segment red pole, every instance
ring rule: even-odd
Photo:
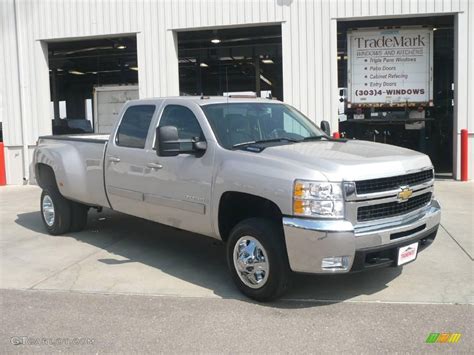
[[[338,139],[340,138],[340,133],[338,132],[334,132],[333,134],[333,138]]]
[[[0,186],[6,185],[6,177],[5,162],[4,147],[4,143],[2,142],[0,142]]]
[[[468,130],[466,129],[462,129],[461,132],[461,181],[467,181],[468,179]]]

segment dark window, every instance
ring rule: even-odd
[[[168,105],[164,110],[159,125],[160,127],[167,126],[174,126],[178,129],[178,133],[179,139],[190,139],[203,140],[204,138],[203,133],[196,117],[192,111],[188,108],[184,106],[176,105]]]
[[[300,141],[305,138],[326,135],[302,114],[293,108],[284,104],[270,103],[226,103],[224,104],[213,104],[203,105],[202,108],[219,142],[224,148],[231,149],[234,145],[252,141],[267,140],[283,138]]]
[[[155,105],[136,105],[128,108],[123,117],[117,132],[116,140],[116,144],[120,146],[136,148],[144,148],[146,139],[151,121],[155,110]]]
[[[189,140],[192,139],[199,141],[204,140],[204,136],[197,119],[193,112],[188,107],[177,105],[167,105],[164,110],[159,125],[160,127],[167,126],[175,126],[178,131],[178,135],[179,139]],[[192,142],[183,142],[179,144],[181,150],[192,150]]]

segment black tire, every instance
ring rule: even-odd
[[[62,196],[56,188],[48,186],[43,189],[40,202],[41,214],[42,219],[45,226],[49,234],[54,235],[58,235],[66,233],[70,230],[71,226],[71,202]],[[53,222],[50,226],[45,219],[45,215],[43,209],[43,202],[46,196],[49,196],[52,202],[54,210],[54,218]]]
[[[87,223],[87,219],[89,207],[83,204],[76,202],[70,201],[71,207],[71,226],[70,231],[73,232],[77,232],[82,231],[85,227]]]
[[[231,232],[226,246],[227,252],[227,262],[233,279],[238,288],[247,296],[259,302],[266,302],[277,299],[288,289],[290,281],[290,269],[284,240],[284,236],[282,226],[277,223],[270,220],[258,218],[251,218],[243,221],[236,225]],[[262,245],[265,250],[269,265],[268,277],[265,283],[259,288],[253,288],[248,286],[242,281],[234,264],[234,248],[239,239],[245,236],[249,236],[254,238]]]

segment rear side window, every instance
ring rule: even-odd
[[[128,108],[125,113],[119,126],[116,138],[116,144],[119,146],[135,148],[144,148],[149,128],[155,109],[155,105],[136,105]]]

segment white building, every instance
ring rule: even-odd
[[[452,89],[453,101],[448,97],[452,94],[444,89],[434,93],[434,100],[443,102],[433,120],[448,120],[452,128],[437,130],[448,135],[448,152],[452,148],[452,171],[455,178],[460,178],[460,129],[469,129],[469,151],[473,155],[474,141],[474,34],[474,1],[468,0],[194,0],[145,1],[141,0],[78,0],[72,1],[48,0],[0,0],[0,17],[2,52],[0,59],[0,80],[1,84],[0,109],[5,149],[7,184],[20,184],[28,179],[28,166],[38,136],[51,134],[54,112],[52,103],[51,70],[60,75],[63,69],[51,66],[51,48],[60,48],[60,44],[128,37],[136,38],[139,96],[143,98],[181,94],[188,74],[180,74],[181,63],[191,64],[190,70],[199,70],[200,79],[208,64],[189,56],[181,62],[180,51],[185,54],[187,49],[180,46],[180,34],[184,36],[183,43],[194,43],[193,34],[188,31],[201,30],[218,35],[228,28],[243,31],[249,27],[272,25],[281,29],[281,54],[277,48],[275,56],[281,56],[282,78],[280,85],[284,101],[296,107],[315,121],[329,120],[334,132],[338,126],[339,91],[341,75],[345,70],[341,63],[348,58],[340,49],[346,37],[346,30],[353,27],[408,26],[420,25],[435,28],[439,22],[452,35],[454,54],[449,48],[450,35],[443,39],[443,48],[438,48],[435,35],[435,50],[439,50],[441,63],[452,63],[441,69],[452,71],[452,87],[447,81],[439,84]],[[277,85],[264,76],[266,69],[259,69],[266,57],[254,51],[255,63],[258,89],[252,91],[260,91],[260,77],[263,85]],[[76,58],[85,58],[90,49],[76,50]],[[439,132],[431,138],[424,132],[422,140],[438,140]],[[214,58],[213,49],[206,48],[205,58]],[[443,74],[435,62],[435,78]],[[471,157],[469,179],[473,177],[474,170]],[[242,78],[237,78],[245,88],[245,69]],[[240,61],[244,60],[231,55],[229,60]],[[445,102],[454,103],[451,110]],[[94,70],[86,75],[98,75]],[[255,49],[261,38],[253,43]],[[69,66],[68,74],[75,75]],[[274,63],[268,57],[266,63]],[[73,51],[61,53],[66,56]],[[114,50],[121,47],[114,44]],[[222,86],[222,79],[216,80]]]

